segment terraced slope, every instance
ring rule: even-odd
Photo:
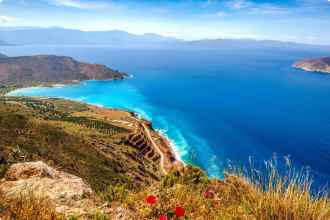
[[[0,97],[0,179],[4,174],[9,166],[18,162],[36,161],[40,160],[60,170],[82,178],[88,182],[94,190],[99,191],[106,189],[108,185],[125,184],[131,189],[150,184],[160,179],[162,173],[159,169],[159,163],[136,149],[124,143],[127,134],[134,132],[138,126],[135,121],[128,117],[125,111],[110,109],[106,109],[95,106],[63,99],[45,99],[14,97]]]

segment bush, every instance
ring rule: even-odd
[[[180,184],[189,185],[208,184],[210,181],[210,179],[206,174],[201,168],[190,165],[187,165],[185,171],[184,175],[181,175],[177,170],[173,171],[169,174],[163,177],[162,184],[165,187],[171,187],[178,183]]]
[[[115,185],[109,185],[106,189],[105,191],[100,191],[98,194],[101,199],[111,202],[118,201],[123,202],[126,197],[129,193],[127,189],[127,184],[119,184],[119,183]]]

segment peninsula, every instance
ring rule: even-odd
[[[59,84],[68,85],[77,84],[82,80],[116,80],[123,79],[130,76],[129,74],[110,69],[104,65],[96,64],[90,64],[82,62],[79,62],[70,57],[50,55],[29,56],[9,57],[0,53],[0,89],[8,91],[14,89],[25,87],[38,86],[52,86],[55,84]]]
[[[292,65],[293,67],[298,68],[305,69],[303,70],[317,72],[330,73],[330,56],[324,56],[324,57],[309,59],[304,59],[297,62]]]

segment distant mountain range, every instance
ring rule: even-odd
[[[118,30],[102,31],[85,31],[55,27],[46,28],[36,27],[2,27],[0,30],[0,45],[6,45],[10,44],[17,45],[102,45],[124,47],[181,47],[226,48],[295,48],[299,49],[316,48],[325,48],[330,49],[330,46],[320,46],[290,42],[286,42],[270,40],[233,39],[210,39],[191,41],[187,41],[171,37],[167,37],[152,33],[148,33],[141,35],[132,34],[127,32]]]
[[[22,45],[100,45],[123,46],[143,46],[147,45],[152,46],[161,46],[181,42],[181,40],[169,37],[165,37],[160,35],[149,33],[142,35],[137,35],[118,30],[104,31],[85,31],[60,28],[61,27],[41,28],[30,28],[0,28],[0,33],[1,39],[13,44]]]
[[[9,46],[12,44],[9,44],[9,43],[5,41],[0,39],[0,46]]]

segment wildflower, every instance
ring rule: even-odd
[[[152,204],[156,202],[156,197],[152,195],[151,195],[147,197],[147,202],[148,204]]]
[[[219,204],[218,200],[213,200],[214,205],[215,204]]]
[[[177,216],[183,216],[185,212],[183,208],[178,206],[177,208],[176,206],[175,212]]]
[[[207,196],[211,193],[207,191],[205,193],[206,197]]]
[[[166,220],[168,219],[164,216],[159,216],[158,220]]]
[[[144,210],[142,209],[138,210],[141,212],[144,212]]]

